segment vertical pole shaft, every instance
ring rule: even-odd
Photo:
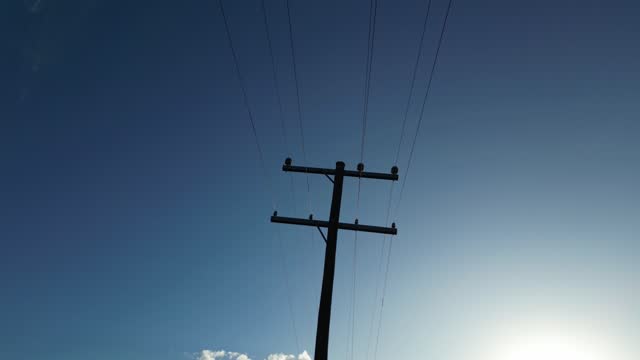
[[[317,328],[315,350],[314,356],[316,360],[327,360],[328,356],[328,350],[331,310],[333,286],[335,269],[335,262],[337,243],[337,237],[343,185],[344,171],[345,166],[344,162],[336,162],[336,172],[334,177],[332,201],[331,206],[327,236],[321,296],[319,308]]]

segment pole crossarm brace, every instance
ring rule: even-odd
[[[317,228],[321,235],[325,243],[326,245],[327,243],[327,239],[325,235],[320,227],[317,227]]]
[[[366,225],[346,223],[338,223],[338,229],[345,230],[349,230],[383,234],[392,235],[397,235],[397,230],[395,226],[389,227],[385,227]],[[323,228],[328,228],[330,225],[329,221],[316,220],[312,220],[299,218],[285,217],[275,215],[271,217],[271,222],[296,225],[302,225]]]

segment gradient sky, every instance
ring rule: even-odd
[[[324,245],[316,230],[268,223],[273,197],[281,215],[327,218],[332,184],[320,176],[311,177],[309,207],[304,175],[293,175],[295,196],[290,191],[290,176],[279,169],[287,153],[282,137],[259,1],[226,1],[226,9],[269,175],[262,173],[216,1],[15,1],[3,1],[0,155],[0,359],[41,358],[67,360],[186,359],[204,349],[237,351],[259,360],[272,353],[313,352]],[[431,94],[404,195],[395,215],[400,234],[394,241],[378,351],[379,359],[495,360],[512,336],[527,338],[552,331],[604,344],[613,360],[640,359],[640,245],[640,6],[634,1],[486,1],[454,0]],[[291,6],[308,165],[330,167],[339,159],[353,169],[359,160],[369,1],[291,1]],[[425,0],[380,0],[364,161],[368,170],[386,172],[393,164],[426,4]],[[371,321],[381,302],[375,295],[382,236],[361,233],[358,237],[354,359],[372,358]],[[284,1],[267,1],[293,163],[303,164]],[[354,234],[342,231],[338,246],[330,358],[347,359]],[[435,0],[407,129],[413,135],[446,1]],[[384,224],[389,183],[363,180],[360,223]],[[345,186],[342,221],[355,219],[357,182],[350,178]],[[398,165],[403,178],[410,146],[405,140]],[[296,344],[287,298],[291,300],[300,348]]]

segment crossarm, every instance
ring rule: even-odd
[[[345,223],[339,223],[337,228],[344,230],[360,231],[365,232],[378,233],[392,235],[397,235],[397,230],[395,226],[389,227],[382,227],[376,226]],[[306,219],[286,217],[276,216],[271,216],[271,222],[275,223],[279,223],[308,226],[329,228],[329,222],[327,221]]]
[[[364,172],[349,170],[344,170],[343,175],[349,177],[365,178],[386,180],[397,181],[399,177],[397,173],[390,173]],[[334,169],[321,168],[301,166],[296,166],[284,164],[282,168],[283,171],[288,172],[296,172],[314,174],[335,175],[336,170]]]

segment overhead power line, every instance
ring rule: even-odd
[[[284,143],[287,156],[291,156],[287,134],[286,129],[284,118],[284,114],[280,91],[280,88],[277,73],[277,66],[273,50],[272,44],[267,13],[265,4],[265,0],[261,0],[261,7],[268,46],[272,69],[274,85],[276,96],[281,127],[281,131]]]
[[[363,163],[367,124],[372,69],[377,13],[377,0],[370,0],[367,46],[367,53],[365,71],[365,78],[363,102],[362,127],[360,155],[360,164],[358,164],[358,170],[363,172],[364,168]],[[351,324],[350,333],[350,339],[347,343],[350,347],[350,359],[353,360],[354,356],[355,330],[355,312],[357,277],[357,266],[358,234],[357,230],[354,234],[352,269],[352,290],[350,320]],[[359,177],[358,182],[356,205],[356,218],[359,217],[361,185],[361,180]]]
[[[430,91],[433,77],[435,72],[439,54],[443,40],[447,22],[450,12],[452,4],[452,0],[449,0],[442,25],[430,73],[428,79],[426,91],[422,104],[418,120],[418,124],[414,136],[404,177],[401,187],[395,213],[397,214],[397,208],[401,202],[413,155],[421,124],[423,120],[424,112]],[[378,321],[378,327],[374,349],[373,360],[377,360],[377,354],[381,329],[383,312],[389,273],[393,241],[390,241],[387,255],[383,285],[381,302],[380,315]]]
[[[360,162],[363,162],[367,123],[368,117],[368,111],[370,88],[374,47],[375,39],[375,35],[377,12],[377,0],[371,0],[370,3],[368,39],[366,64],[365,73],[364,99],[363,104],[362,129]]]
[[[413,95],[417,73],[422,55],[424,43],[431,7],[432,1],[428,0],[427,6],[417,51],[414,65],[412,73],[412,77],[406,104],[404,109],[400,137],[394,163],[397,164],[399,159],[401,145],[403,141],[408,117],[408,113]],[[380,277],[383,273],[383,267],[385,264],[384,257],[387,238],[385,236],[380,251],[380,255],[378,267],[378,277],[376,283],[376,288],[374,298],[377,304],[378,293],[381,281]],[[377,306],[374,306],[369,332],[367,344],[367,359],[369,356],[370,346],[372,340],[375,320],[376,318]],[[393,194],[393,188],[394,184],[392,183],[388,199],[388,205],[386,217],[386,223],[388,223],[390,217]],[[381,324],[378,323],[376,334],[376,343],[374,351],[377,351],[378,334]],[[387,265],[384,270],[385,277],[387,276],[389,259],[387,259]],[[391,243],[389,243],[389,253],[391,249]],[[382,303],[384,300],[384,292],[382,295]],[[382,311],[382,304],[380,310],[380,318]],[[384,291],[386,291],[386,284],[384,284]]]
[[[377,301],[380,288],[380,279],[383,270],[385,249],[387,242],[389,236],[385,236],[383,239],[380,251],[380,255],[378,265],[378,269],[376,279],[376,286],[374,296],[374,304],[373,313],[371,319],[367,340],[366,355],[365,359],[369,359],[369,355],[372,342],[375,321],[376,317],[377,309]],[[386,212],[386,216],[385,225],[389,224],[390,215],[394,185],[396,183],[391,183],[390,190],[388,196],[388,204]]]
[[[428,80],[425,94],[418,119],[418,122],[410,151],[404,178],[402,182],[396,207],[396,213],[401,201],[409,173],[415,148],[421,125],[424,119],[424,113],[431,88],[431,86],[438,60],[439,53],[441,48],[452,3],[452,0],[449,0],[444,19],[442,25],[434,58]]]
[[[266,169],[263,152],[258,137],[253,114],[250,107],[244,79],[241,72],[238,59],[233,42],[227,18],[222,0],[218,0],[219,5],[224,24],[227,37],[234,64],[235,71],[239,82],[243,97],[244,104],[247,112],[255,142],[263,172],[268,184],[272,197],[272,205],[275,212],[275,195],[270,178]],[[285,282],[285,289],[290,317],[292,324],[292,328],[298,354],[300,351],[300,346],[291,297],[292,292],[290,291],[289,278],[284,262],[280,261]],[[274,79],[277,87],[277,79],[275,71],[275,63],[273,55],[266,16],[266,12],[264,12],[265,16],[265,22],[271,57],[274,68]],[[278,228],[277,236],[280,252],[284,252],[284,247],[282,243],[282,237]],[[282,119],[282,109],[279,94],[278,99]],[[263,12],[264,10],[264,0],[263,2]]]
[[[265,0],[261,0],[261,7],[265,31],[272,68],[274,86],[277,102],[282,136],[287,156],[292,156],[286,130],[283,107],[282,103],[278,78],[277,66],[274,54],[273,49]],[[301,349],[299,339],[295,318],[295,314],[293,308],[292,297],[289,282],[289,275],[284,261],[278,261],[281,265],[281,270],[284,275],[286,296],[290,319],[295,341],[297,353],[300,353]],[[284,254],[284,247],[279,227],[277,231],[278,243],[280,248],[280,252]],[[293,185],[293,177],[290,182],[292,199],[295,207],[295,189]]]
[[[413,91],[414,91],[417,72],[419,65],[422,53],[425,35],[426,33],[428,22],[431,6],[432,1],[429,0],[423,25],[422,31],[416,56],[409,93],[406,104],[403,114],[403,120],[401,128],[401,132],[396,155],[394,163],[397,164],[399,159],[401,145],[403,141],[405,132],[406,124],[408,117],[408,113],[413,95]]]
[[[277,102],[280,122],[281,132],[287,156],[292,156],[287,134],[281,95],[278,77],[277,64],[274,55],[268,18],[265,0],[261,0],[261,6],[266,36],[272,68],[273,79]],[[292,176],[290,176],[291,180],[290,182],[291,194],[294,206],[295,208],[296,200],[295,189]]]
[[[303,127],[302,112],[297,67],[296,55],[293,36],[293,30],[289,0],[286,0],[287,15],[289,32],[289,43],[292,56],[292,62],[294,79],[296,92],[297,106],[297,112],[299,123],[299,127],[301,139],[303,160],[305,164],[307,161],[305,145],[304,129]],[[310,188],[310,180],[308,174],[306,174],[307,196],[307,210],[311,213]]]
[[[275,198],[271,182],[266,167],[263,152],[258,137],[253,114],[249,102],[245,82],[240,69],[238,59],[233,42],[222,0],[218,1],[222,16],[230,49],[233,59],[235,71],[239,82],[243,97],[244,104],[247,111],[248,117],[258,153],[260,162],[265,178],[267,179],[272,196],[272,205],[275,211]]]

